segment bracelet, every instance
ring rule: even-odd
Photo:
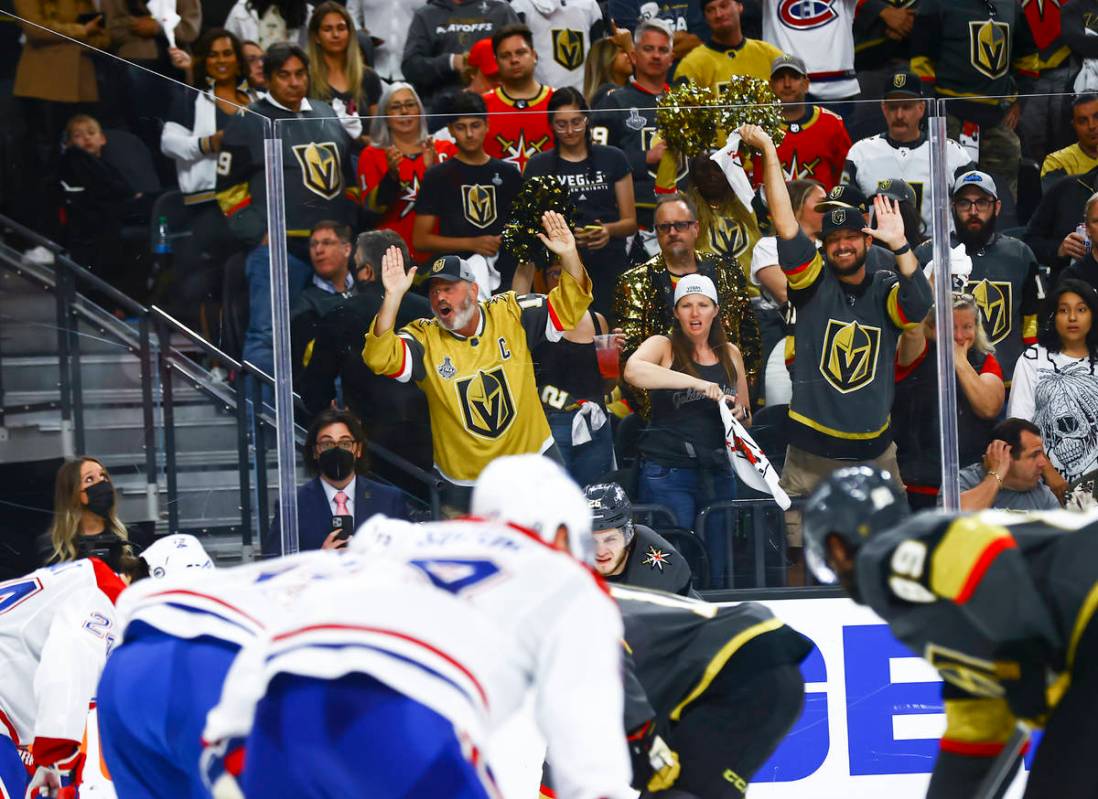
[[[901,248],[892,251],[894,256],[900,256],[907,253],[911,251],[911,247],[910,243],[905,243]]]
[[[994,477],[997,481],[999,487],[1001,488],[1003,485],[1003,478],[997,473],[993,471],[989,471],[988,474]]]

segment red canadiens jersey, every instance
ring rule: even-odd
[[[554,143],[548,117],[547,106],[553,91],[551,87],[543,86],[535,98],[516,100],[508,97],[502,87],[482,95],[487,107],[489,130],[484,147],[490,156],[515,164],[523,172],[528,161],[536,154],[551,149]]]
[[[798,122],[783,123],[786,134],[777,150],[787,181],[797,179],[816,179],[828,191],[840,182],[844,164],[851,141],[842,119],[836,114],[819,106],[811,106],[810,112]],[[757,169],[752,176],[752,182],[757,187],[762,181],[762,169]]]
[[[422,155],[401,158],[399,169],[399,183],[394,196],[393,187],[382,185],[389,167],[385,149],[377,147],[367,147],[362,152],[358,160],[357,175],[362,196],[367,207],[383,215],[377,228],[393,230],[406,242],[413,258],[419,264],[430,259],[431,255],[419,252],[412,246],[413,227],[416,216],[416,205],[421,182],[426,169]],[[440,163],[454,154],[456,148],[451,142],[439,140],[434,142],[437,159],[436,163]]]

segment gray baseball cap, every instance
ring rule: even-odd
[[[974,170],[965,173],[958,177],[953,186],[953,194],[955,194],[967,186],[974,186],[980,189],[993,198],[998,200],[997,188],[993,178],[988,174],[984,172]]]
[[[805,63],[800,57],[790,54],[783,54],[772,60],[770,72],[771,79],[779,71],[783,69],[789,69],[803,76],[807,76],[807,71]]]

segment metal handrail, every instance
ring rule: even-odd
[[[255,450],[256,480],[260,534],[265,534],[270,522],[266,493],[266,448],[262,425],[274,425],[274,419],[264,412],[263,386],[275,386],[274,378],[252,363],[233,358],[160,307],[139,304],[70,258],[64,247],[0,213],[0,226],[50,251],[54,257],[52,276],[57,305],[58,351],[62,428],[72,425],[73,445],[65,447],[68,455],[84,451],[84,431],[79,358],[80,340],[71,317],[79,311],[77,285],[95,290],[139,320],[135,350],[140,360],[146,479],[149,485],[150,508],[153,512],[157,472],[152,375],[154,356],[161,382],[160,406],[162,415],[169,529],[178,530],[178,496],[172,371],[187,375],[188,370],[200,368],[186,355],[171,346],[171,335],[178,334],[207,356],[222,363],[237,375],[224,395],[188,375],[197,388],[220,402],[232,401],[236,411],[242,545],[247,558],[253,545],[248,444],[249,426]],[[441,517],[441,479],[381,445],[367,440],[368,452],[425,486],[433,519]],[[48,288],[50,275],[27,269],[27,274]],[[25,268],[0,260],[0,266],[22,272]],[[252,397],[248,399],[244,376],[251,376]],[[305,410],[301,397],[293,394],[295,408]],[[96,306],[81,296],[85,311]],[[159,344],[154,355],[152,345],[153,335]],[[248,404],[254,408],[249,424]]]
[[[732,536],[727,534],[721,542],[712,541],[708,523],[711,516],[722,511],[738,512],[745,510],[775,511],[779,514],[783,513],[772,498],[748,498],[713,502],[698,511],[694,524],[694,530],[710,551],[714,544],[724,543],[728,573],[728,588],[735,589],[734,557]],[[757,585],[761,588],[766,585],[766,566],[765,561],[767,532],[756,517],[753,527],[754,536],[754,575]],[[786,541],[783,518],[779,538],[779,543],[783,557],[786,553]],[[801,503],[800,498],[792,498],[794,509],[798,509]],[[719,575],[713,575],[712,584],[719,584]]]

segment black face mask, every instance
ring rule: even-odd
[[[112,485],[107,479],[88,487],[85,491],[89,500],[84,507],[88,510],[104,519],[108,518],[115,501],[115,493]]]
[[[341,447],[333,447],[320,454],[317,460],[320,471],[324,476],[334,481],[341,481],[351,476],[353,472],[356,459],[354,453]]]

